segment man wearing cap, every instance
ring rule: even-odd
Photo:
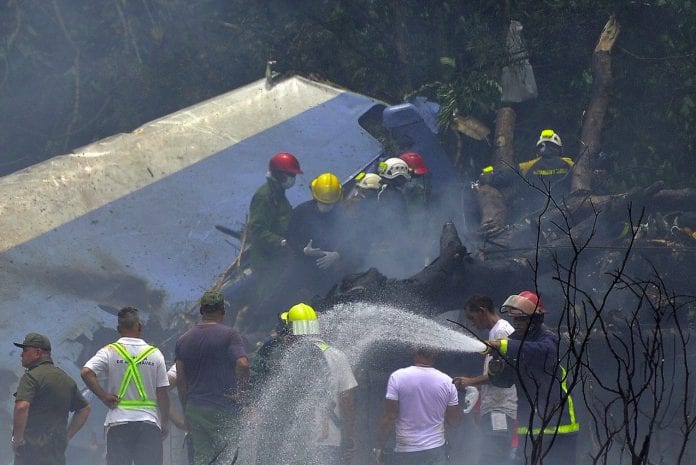
[[[12,444],[15,465],[65,465],[65,452],[68,442],[84,424],[90,412],[90,406],[81,394],[74,380],[63,371],[53,365],[51,357],[51,344],[46,336],[36,333],[28,333],[22,343],[14,343],[15,346],[22,348],[21,359],[22,364],[27,370],[20,380],[15,397]],[[68,424],[69,411],[74,413]]]
[[[509,313],[514,331],[508,338],[487,341],[493,359],[489,364],[489,381],[495,386],[506,387],[515,384],[520,397],[518,411],[521,460],[525,463],[538,463],[542,457],[545,465],[571,465],[575,464],[577,437],[580,426],[576,419],[573,401],[567,386],[566,371],[559,361],[559,337],[543,326],[545,308],[538,295],[530,291],[523,291],[516,295],[511,295],[501,307],[501,312]]]
[[[245,342],[238,332],[222,323],[225,313],[225,305],[222,295],[216,291],[208,291],[202,297],[200,303],[201,321],[177,339],[175,351],[178,393],[192,437],[195,465],[208,465],[215,462],[216,457],[231,456],[238,447],[237,441],[238,433],[236,426],[242,405],[245,399],[249,373],[249,362],[245,349]]]
[[[107,447],[106,465],[161,465],[163,461],[163,450],[162,441],[168,433],[169,409],[168,381],[164,357],[158,349],[141,339],[142,326],[138,310],[132,307],[124,307],[118,313],[118,331],[121,336],[117,341],[101,348],[82,368],[81,375],[87,386],[108,408],[105,423]]]

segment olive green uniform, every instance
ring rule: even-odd
[[[275,285],[285,266],[288,253],[281,243],[285,236],[291,215],[292,208],[286,197],[283,189],[275,179],[269,178],[266,183],[258,189],[251,201],[249,219],[249,238],[251,245],[249,252],[250,263],[257,277],[257,297],[262,298],[268,295]]]
[[[33,365],[29,367],[20,380],[15,396],[17,401],[26,401],[30,403],[27,425],[24,436],[26,444],[18,449],[19,454],[15,458],[15,465],[65,465],[65,451],[67,447],[67,426],[69,412],[74,412],[89,405],[80,392],[74,380],[67,375],[64,371],[54,366],[50,358],[42,358]]]

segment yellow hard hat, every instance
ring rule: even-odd
[[[539,141],[538,139],[537,146],[538,146],[544,142],[550,142],[562,148],[562,142],[560,136],[552,129],[545,129],[541,131]]]
[[[319,327],[316,313],[312,307],[304,303],[298,303],[289,309],[288,311],[281,314],[281,319],[287,323],[290,327],[293,335],[306,335],[319,334]]]
[[[327,204],[333,204],[341,199],[342,191],[342,186],[340,181],[337,176],[331,173],[323,173],[312,181],[310,185],[311,192],[314,199],[319,202]]]

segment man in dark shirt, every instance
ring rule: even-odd
[[[241,335],[233,329],[222,324],[225,313],[224,299],[218,291],[207,291],[201,299],[200,312],[202,317],[200,323],[190,329],[178,339],[175,350],[178,393],[192,437],[195,465],[209,465],[219,456],[231,454],[237,447],[237,423],[249,376],[249,363]]]
[[[12,444],[15,456],[14,465],[65,465],[65,452],[68,442],[84,424],[90,412],[90,407],[78,389],[75,381],[60,369],[54,366],[51,357],[51,347],[49,339],[45,336],[37,333],[28,333],[22,343],[13,343],[22,349],[21,358],[22,364],[27,370],[20,380],[15,397]],[[75,412],[68,425],[68,412]]]

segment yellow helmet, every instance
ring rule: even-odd
[[[537,147],[544,142],[550,142],[558,146],[558,147],[562,147],[562,142],[560,136],[552,129],[545,129],[540,132],[540,137],[537,143]]]
[[[298,303],[289,309],[288,311],[281,314],[281,318],[290,328],[293,335],[312,335],[319,334],[319,326],[316,313],[312,307],[304,303]]]
[[[319,202],[327,204],[332,204],[340,200],[342,195],[342,186],[340,181],[337,176],[331,173],[323,173],[312,181],[310,185],[311,192],[314,199]]]

